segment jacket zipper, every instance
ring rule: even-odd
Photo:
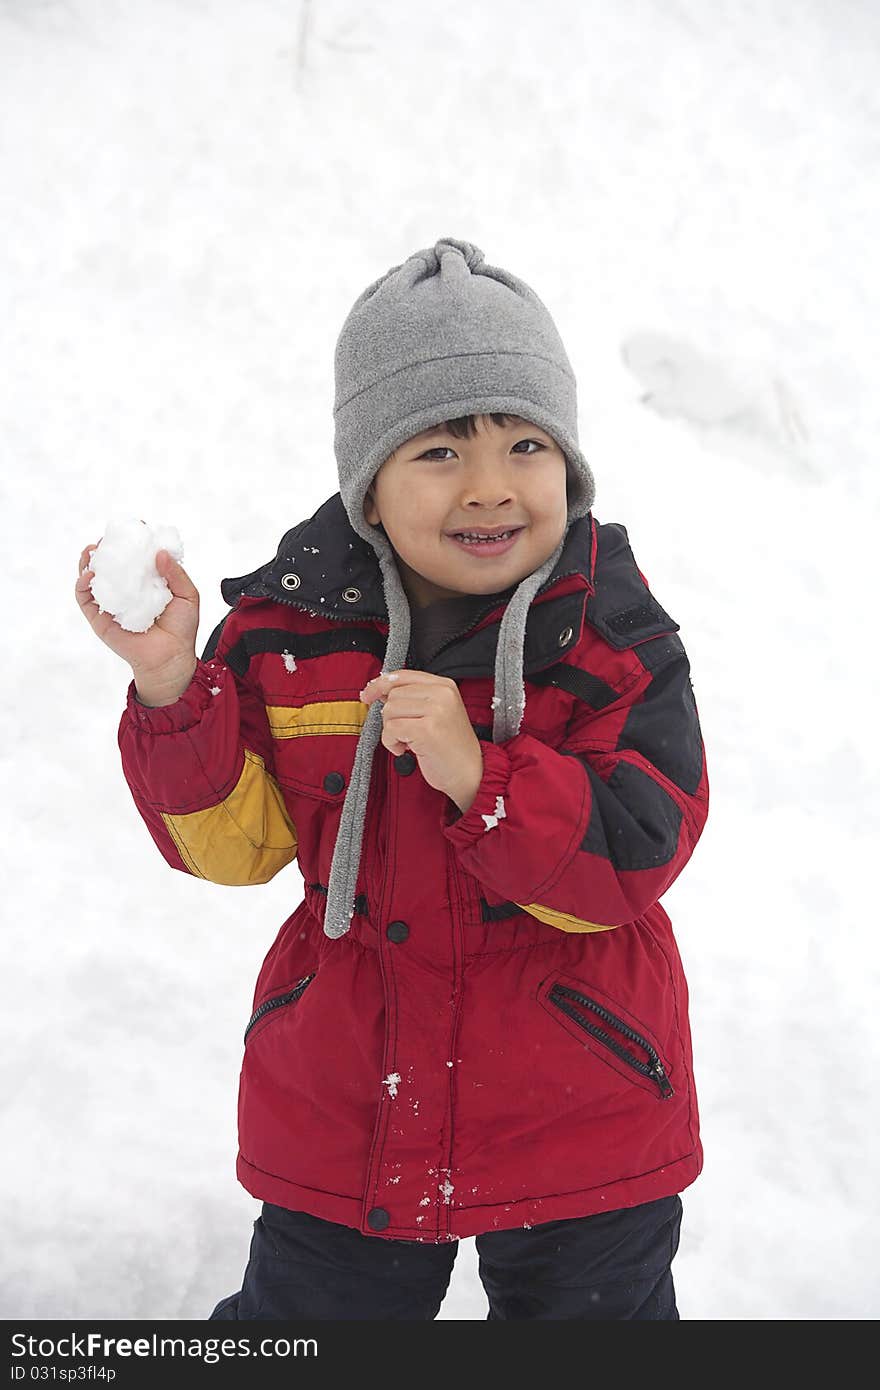
[[[557,982],[551,989],[549,995],[550,1001],[632,1068],[650,1079],[657,1085],[662,1099],[670,1099],[674,1091],[658,1054],[649,1042],[610,1011],[591,998]],[[612,1026],[632,1042],[644,1049],[649,1060],[643,1062],[615,1039],[604,1029],[584,1018],[574,1004],[590,1011]]]
[[[255,1025],[268,1013],[273,1010],[296,1002],[314,977],[315,971],[302,979],[289,991],[264,1001],[253,1014],[245,1030],[243,1042],[246,1042],[248,1035]]]

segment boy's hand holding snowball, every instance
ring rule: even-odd
[[[178,533],[171,527],[151,528],[141,521],[126,520],[109,523],[100,541],[82,550],[75,592],[78,604],[98,638],[130,665],[140,701],[152,707],[174,703],[188,687],[197,666],[195,647],[199,617],[199,594],[179,562],[183,554]]]
[[[197,667],[195,647],[199,615],[199,594],[179,562],[183,553],[178,533],[171,527],[151,529],[142,521],[126,520],[109,523],[99,544],[83,549],[76,589],[78,603],[98,638],[131,665],[139,700],[154,707],[174,703],[187,688]],[[377,676],[359,694],[367,706],[377,699],[383,702],[383,744],[395,754],[411,749],[427,782],[448,795],[464,814],[475,798],[483,773],[482,753],[455,681],[428,673],[406,669]]]

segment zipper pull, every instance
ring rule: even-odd
[[[651,1073],[657,1083],[663,1099],[669,1098],[674,1094],[674,1090],[670,1083],[663,1067],[662,1063],[658,1060],[651,1068]]]

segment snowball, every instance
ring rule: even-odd
[[[100,542],[91,554],[89,567],[93,572],[90,588],[100,611],[110,613],[124,630],[135,632],[146,632],[173,597],[165,580],[158,573],[154,564],[157,551],[165,549],[179,562],[183,557],[183,546],[177,529],[168,525],[151,526],[137,518],[116,518],[107,524]]]

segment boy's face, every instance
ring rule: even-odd
[[[409,599],[420,607],[441,598],[500,591],[518,583],[550,557],[564,535],[567,519],[566,468],[564,453],[549,433],[528,421],[517,419],[498,427],[489,416],[480,416],[473,439],[459,439],[441,426],[430,427],[400,446],[380,467],[365,495],[364,515],[369,524],[382,525],[397,555],[402,582]],[[488,550],[478,543],[469,545],[456,538],[456,533],[518,528],[511,541]]]

